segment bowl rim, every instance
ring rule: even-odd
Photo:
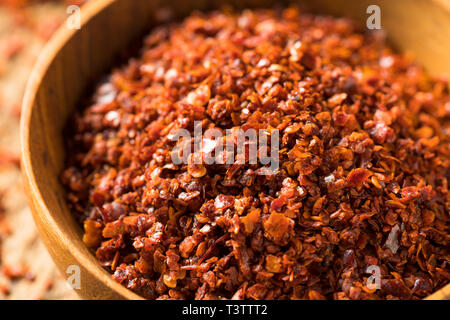
[[[109,6],[117,0],[97,0],[90,1],[82,6],[81,25],[80,29],[70,29],[65,26],[65,21],[43,48],[35,62],[26,84],[22,105],[20,121],[20,134],[21,168],[23,181],[29,206],[35,223],[38,227],[38,231],[41,236],[43,232],[39,227],[39,221],[43,220],[51,226],[46,231],[51,230],[52,237],[63,243],[65,248],[76,261],[81,265],[99,282],[103,284],[122,298],[133,300],[144,300],[144,298],[114,280],[108,272],[98,264],[86,257],[77,244],[61,230],[60,224],[54,218],[43,198],[33,172],[30,150],[30,125],[33,106],[43,79],[59,52],[75,34],[96,15]],[[423,299],[427,300],[435,300],[450,299],[450,283]],[[440,0],[432,0],[436,4],[442,6],[450,13],[450,3]],[[63,276],[67,278],[66,274],[56,262],[55,264]],[[78,290],[73,290],[78,294]]]
[[[28,79],[23,99],[21,116],[20,121],[20,129],[21,169],[28,201],[36,225],[39,225],[38,221],[44,220],[49,226],[46,231],[51,234],[57,241],[60,241],[73,258],[78,263],[84,267],[96,280],[100,282],[120,296],[127,299],[140,300],[144,298],[133,292],[113,279],[108,272],[99,265],[88,259],[76,243],[61,230],[61,226],[55,219],[44,201],[34,174],[32,166],[30,147],[30,126],[33,107],[43,79],[51,66],[57,55],[69,41],[73,37],[81,30],[67,28],[64,22],[41,51],[33,67]],[[116,0],[98,0],[96,1],[91,1],[82,7],[81,28],[92,18],[104,9],[114,3]],[[67,277],[65,270],[60,270],[63,276]],[[55,264],[59,270],[61,268],[56,262]],[[43,232],[38,228],[39,235]],[[78,290],[73,290],[78,294]]]

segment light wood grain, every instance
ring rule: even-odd
[[[184,16],[194,9],[204,10],[230,3],[237,7],[267,5],[276,1],[209,1],[205,0],[189,1],[96,0],[88,3],[82,10],[82,30],[72,30],[62,27],[43,52],[30,78],[23,105],[21,124],[22,164],[30,203],[38,229],[50,253],[63,274],[69,265],[78,265],[81,269],[81,289],[76,291],[82,298],[97,299],[139,299],[140,297],[113,281],[110,275],[100,266],[81,240],[81,229],[70,213],[65,203],[64,192],[59,182],[64,157],[62,131],[67,118],[76,106],[86,89],[110,68],[118,51],[140,36],[156,23],[155,12],[158,7],[170,7],[178,18]],[[401,50],[410,50],[415,53],[419,62],[432,72],[450,72],[450,10],[439,1],[415,0],[388,1],[342,0],[317,0],[312,2],[316,11],[351,16],[362,21],[367,18],[366,9],[369,4],[379,4],[382,9],[382,24],[394,44]],[[450,298],[450,284],[429,298],[439,299]]]

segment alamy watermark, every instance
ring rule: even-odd
[[[68,29],[80,29],[81,27],[81,10],[79,6],[75,5],[71,5],[67,7],[66,12],[66,13],[70,15],[67,19],[66,24]]]
[[[381,289],[381,271],[379,266],[375,265],[369,265],[366,269],[366,273],[371,274],[368,278],[366,282],[366,287],[371,290],[377,290]],[[386,240],[385,245],[386,248],[390,249],[393,254],[397,252],[400,246],[398,242],[398,238],[400,231],[401,233],[401,228],[396,224],[391,230]]]
[[[194,135],[193,138],[190,131],[186,129],[179,129],[169,135],[169,139],[177,142],[171,153],[172,162],[177,165],[186,164],[202,165],[223,164],[231,165],[236,164],[259,164],[265,166],[267,170],[261,171],[261,175],[270,175],[275,173],[279,168],[279,129],[274,129],[270,130],[249,128],[245,130],[237,128],[222,130],[215,128],[208,129],[203,132],[202,121],[194,121]]]
[[[366,283],[366,287],[371,290],[377,290],[381,289],[381,274],[380,267],[375,265],[371,265],[366,268],[366,273],[371,274],[371,276],[367,279]]]
[[[79,290],[81,289],[81,271],[79,266],[77,265],[69,265],[66,270],[66,274],[68,275],[66,282],[68,286],[72,289]]]
[[[369,30],[380,29],[381,29],[381,10],[379,6],[377,5],[371,5],[367,7],[366,12],[368,14],[370,14],[366,22],[366,25]]]

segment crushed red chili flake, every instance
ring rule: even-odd
[[[84,224],[84,242],[95,251],[99,262],[111,271],[115,280],[148,299],[416,299],[423,298],[449,283],[449,163],[450,101],[447,80],[427,76],[422,69],[404,56],[392,53],[379,33],[364,33],[351,20],[305,14],[294,7],[282,10],[248,10],[238,13],[196,13],[179,24],[174,23],[156,28],[145,40],[142,55],[113,72],[108,82],[99,87],[89,106],[75,115],[68,141],[68,165],[62,176],[71,209]],[[175,144],[170,138],[175,129],[194,130],[195,120],[202,121],[203,128],[229,128],[280,129],[280,169],[266,176],[263,165],[246,163],[174,165],[169,154]],[[370,266],[380,267],[381,289],[367,287]]]

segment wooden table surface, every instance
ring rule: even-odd
[[[73,290],[68,287],[54,265],[39,237],[26,202],[18,162],[20,152],[19,141],[19,118],[21,101],[26,81],[32,66],[43,45],[46,41],[67,16],[65,9],[68,3],[64,1],[33,2],[17,8],[16,3],[21,2],[28,2],[23,0],[0,0],[0,299],[78,299]]]

